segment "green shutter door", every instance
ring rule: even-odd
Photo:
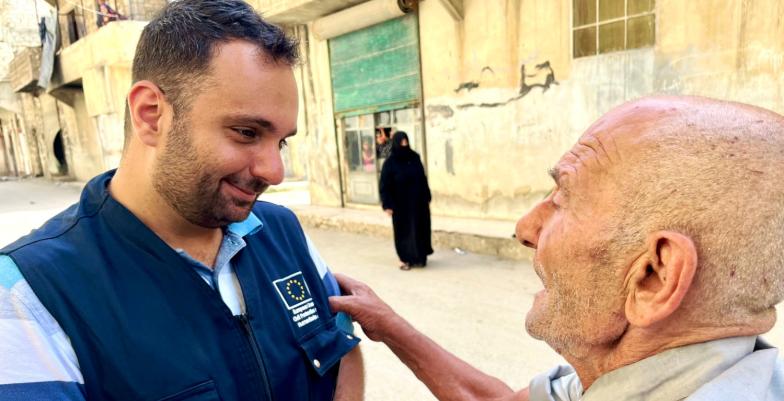
[[[340,116],[363,114],[404,107],[417,102],[420,96],[420,69],[417,18],[415,14],[410,14],[334,38],[329,41],[330,57],[335,113]]]

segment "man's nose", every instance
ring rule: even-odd
[[[540,203],[519,219],[516,225],[515,235],[518,241],[525,246],[536,249],[538,244],[538,240],[542,225],[542,214],[540,209],[542,206]]]
[[[274,146],[265,146],[255,154],[250,170],[250,173],[256,178],[261,180],[268,185],[278,185],[283,181],[284,173],[284,166],[279,146],[277,144]]]

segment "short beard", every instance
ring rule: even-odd
[[[176,212],[192,224],[208,228],[218,228],[247,218],[255,202],[241,202],[235,199],[226,199],[220,191],[222,177],[212,174],[190,139],[188,118],[177,119],[175,114],[174,123],[169,133],[167,142],[162,154],[157,161],[157,165],[153,173],[153,187]],[[255,181],[245,185],[261,192],[266,186]],[[230,203],[243,211],[236,213],[230,213],[235,208],[228,208]],[[239,181],[231,177],[227,177],[228,181]]]
[[[620,270],[620,261],[612,257],[618,254],[600,245],[589,248],[586,252],[590,257],[593,268],[602,270],[593,272],[585,285],[590,291],[578,291],[568,283],[548,283],[547,305],[534,316],[529,313],[526,319],[526,331],[534,338],[544,341],[560,353],[578,354],[585,345],[599,345],[613,342],[622,335],[627,325],[623,309],[624,301],[623,286],[612,288],[608,286],[619,283],[619,278],[615,277],[616,272]],[[569,259],[577,261],[578,255],[571,254]],[[560,268],[576,268],[576,266],[561,266]],[[540,272],[545,271],[539,267]]]

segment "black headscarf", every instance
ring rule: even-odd
[[[416,152],[413,151],[410,146],[410,141],[407,134],[402,131],[397,131],[392,137],[392,142],[391,157],[403,159],[409,159],[413,158],[417,156]],[[402,145],[403,140],[406,140],[407,145]]]

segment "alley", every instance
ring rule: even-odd
[[[489,374],[497,376],[514,388],[524,387],[532,376],[558,363],[561,359],[545,344],[530,338],[524,331],[524,316],[541,285],[527,263],[473,254],[463,254],[447,249],[438,249],[426,268],[403,272],[396,268],[396,259],[391,241],[379,238],[338,232],[308,229],[309,234],[333,270],[351,275],[370,284],[384,299],[417,327],[448,349]],[[7,243],[37,226],[47,218],[76,200],[80,191],[77,184],[57,184],[41,180],[0,181],[0,246]],[[362,344],[366,363],[366,399],[374,401],[411,400],[434,400],[428,392],[385,346],[365,340]],[[784,344],[784,326],[780,322],[766,338],[774,344]],[[288,202],[285,193],[274,193],[263,196],[282,203]]]

